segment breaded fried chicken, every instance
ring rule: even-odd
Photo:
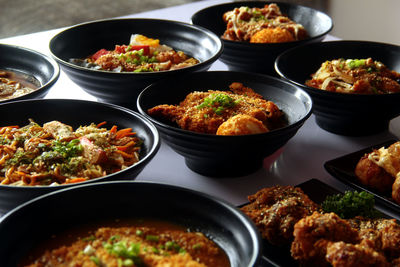
[[[333,266],[338,267],[356,267],[361,266],[366,267],[371,266],[380,267],[384,267],[391,266],[384,256],[381,254],[368,247],[363,246],[359,244],[351,244],[341,241],[339,242],[332,243],[327,246],[326,260]]]
[[[358,243],[359,239],[358,232],[356,229],[352,228],[349,222],[341,218],[334,213],[327,213],[323,214],[315,212],[311,215],[300,220],[295,224],[293,233],[294,237],[291,247],[291,253],[293,258],[309,265],[313,264],[317,264],[317,266],[328,266],[325,257],[327,251],[327,247],[331,242],[343,241],[347,243],[354,244]]]
[[[185,99],[178,105],[169,105],[165,104],[156,106],[148,110],[148,114],[153,117],[166,119],[177,123],[182,129],[202,133],[225,135],[238,135],[260,133],[284,126],[283,113],[273,102],[264,99],[250,88],[246,87],[240,83],[232,83],[229,91],[210,90],[206,92],[193,92],[187,95]],[[247,115],[239,117],[228,123],[218,132],[219,127],[225,122],[238,115]]]
[[[251,218],[261,232],[262,236],[272,244],[277,245],[282,245],[289,244],[293,238],[293,228],[296,222],[302,218],[311,214],[315,211],[319,209],[318,205],[311,201],[308,197],[301,189],[290,186],[274,186],[274,187],[262,189],[253,195],[248,197],[250,203],[240,209]]]

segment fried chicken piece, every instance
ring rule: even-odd
[[[392,185],[394,181],[394,177],[385,171],[384,169],[368,159],[368,153],[361,158],[357,164],[355,169],[355,173],[359,180],[362,184],[375,189],[381,192],[388,192],[392,189]]]
[[[250,41],[250,43],[274,43],[291,42],[296,40],[289,30],[278,27],[273,27],[275,28],[266,28],[262,29],[251,36]]]
[[[357,216],[357,217],[348,220],[351,226],[358,231],[359,235],[359,239],[361,240],[360,244],[375,250],[380,251],[382,250],[382,242],[380,232],[382,229],[395,222],[394,220],[382,219],[371,219]]]
[[[390,265],[391,264],[390,266],[395,267],[400,267],[400,258],[396,258],[398,259],[394,259],[393,261],[391,261]]]
[[[148,113],[150,116],[169,120],[178,124],[182,129],[202,133],[216,134],[220,125],[235,115],[242,114],[250,116],[260,121],[269,130],[281,127],[285,124],[282,111],[272,102],[263,99],[262,96],[256,93],[250,88],[246,87],[239,83],[233,83],[230,87],[231,91],[216,91],[210,90],[206,92],[193,92],[187,95],[185,99],[178,105],[160,105],[149,109]],[[244,123],[249,123],[250,129],[254,124],[254,120],[245,120]],[[243,134],[240,130],[236,131],[231,129],[229,132]]]
[[[343,241],[347,243],[355,244],[358,243],[359,239],[357,230],[351,227],[350,223],[340,217],[334,213],[327,213],[323,214],[315,212],[310,216],[308,216],[300,220],[295,224],[293,233],[294,237],[291,247],[291,254],[293,258],[304,264],[317,264],[317,266],[326,266],[327,264],[325,257],[328,245],[333,242]]]
[[[332,266],[337,267],[341,267],[376,266],[382,267],[391,266],[384,256],[376,251],[368,247],[363,246],[358,244],[349,244],[342,241],[338,241],[340,242],[331,243],[327,246],[326,253],[326,259]]]
[[[358,230],[360,241],[361,239],[360,246],[368,247],[385,255],[389,262],[390,261],[400,257],[400,226],[395,219],[386,219],[382,218],[378,219],[370,219],[359,217],[353,218],[355,219],[348,220],[352,227]]]
[[[263,237],[268,240],[271,244],[280,245],[290,244],[293,238],[293,229],[296,222],[302,218],[311,214],[315,211],[319,209],[318,205],[309,199],[309,197],[299,188],[291,186],[275,186],[268,188],[263,188],[254,194],[249,196],[248,198],[250,202],[248,205],[242,207],[241,209],[246,215],[250,217],[260,231]]]
[[[400,258],[400,226],[394,219],[392,220],[388,220],[391,222],[386,225],[380,230],[380,234],[382,245],[381,249],[389,259]]]
[[[387,192],[391,192],[392,198],[396,203],[400,203],[400,142],[395,142],[387,148],[383,147],[364,155],[357,164],[355,169],[355,173],[359,181],[363,184],[384,193]]]
[[[391,195],[393,200],[397,203],[400,203],[400,173],[398,173],[392,185],[392,191]]]
[[[241,95],[250,96],[248,97],[263,99],[263,96],[253,91],[254,90],[250,88],[245,86],[241,83],[237,82],[233,82],[229,87],[229,88],[232,92],[236,94]]]

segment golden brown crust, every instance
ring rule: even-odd
[[[183,129],[200,133],[217,134],[219,126],[231,118],[237,115],[247,115],[240,118],[240,123],[234,121],[224,126],[219,133],[226,133],[230,135],[238,135],[264,132],[278,128],[283,127],[285,123],[282,112],[277,105],[270,101],[263,99],[263,97],[249,88],[240,83],[235,82],[230,85],[230,91],[226,91],[210,90],[205,92],[197,91],[188,94],[182,102],[178,105],[169,105],[165,104],[156,106],[148,110],[148,114],[153,117],[166,119],[176,123]],[[208,105],[202,106],[206,100],[215,101]],[[221,103],[214,99],[218,96],[222,98]],[[224,106],[224,101],[231,101],[228,105]],[[253,132],[252,130],[257,123],[258,127]],[[259,124],[264,124],[264,128]],[[255,122],[255,119],[260,122]]]
[[[291,253],[293,258],[300,261],[318,263],[321,265],[326,265],[326,261],[325,258],[327,245],[331,242],[343,241],[347,243],[357,243],[359,239],[357,230],[351,227],[351,226],[346,220],[342,219],[337,215],[333,213],[322,214],[315,211],[311,216],[306,217],[300,220],[295,224],[293,233],[294,237],[291,247]]]
[[[274,28],[266,28],[259,31],[252,35],[250,39],[250,43],[273,43],[290,42],[295,41],[295,39],[293,35],[287,29],[279,28],[281,27],[278,27]]]
[[[290,244],[293,238],[293,227],[297,221],[306,216],[319,209],[318,205],[311,201],[308,197],[301,189],[290,186],[273,186],[275,187],[261,189],[256,193],[248,197],[250,203],[240,209],[253,220],[264,238],[268,240],[271,244],[280,245]]]
[[[357,164],[355,169],[355,173],[357,177],[362,184],[375,189],[381,192],[390,192],[392,188],[392,185],[394,181],[394,177],[387,173],[384,169],[368,159],[368,153],[361,158]]]
[[[383,267],[390,266],[385,257],[381,254],[367,247],[357,244],[349,244],[341,241],[339,242],[332,243],[327,246],[326,260],[333,266],[353,267],[360,266],[376,266]]]

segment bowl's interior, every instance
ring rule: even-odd
[[[139,156],[143,161],[158,148],[159,142],[158,133],[153,125],[139,114],[127,109],[113,105],[95,102],[79,100],[48,99],[36,100],[19,101],[6,104],[0,106],[0,113],[8,115],[2,119],[2,126],[15,125],[23,126],[29,124],[29,118],[41,125],[52,120],[57,120],[63,123],[70,125],[75,129],[80,126],[88,125],[92,123],[98,124],[104,121],[108,122],[103,127],[109,129],[115,124],[119,129],[126,128],[132,128],[143,141],[142,148]],[[135,167],[134,165],[126,169]]]
[[[395,45],[364,41],[331,41],[329,42],[314,43],[302,46],[291,49],[283,53],[276,59],[275,66],[276,71],[283,77],[300,86],[313,90],[318,90],[304,85],[305,81],[311,78],[311,75],[317,71],[324,61],[342,58],[349,59],[359,59],[372,57],[372,59],[380,61],[390,69],[395,71],[400,72],[400,47]]]
[[[18,208],[4,217],[0,223],[0,233],[2,240],[0,247],[0,255],[3,266],[16,266],[16,262],[39,242],[48,238],[71,227],[101,220],[132,218],[151,218],[164,220],[176,223],[202,232],[214,240],[229,256],[232,266],[253,266],[260,254],[260,240],[259,235],[250,220],[235,208],[223,202],[193,191],[172,186],[145,182],[108,182],[79,186],[66,190],[62,190],[37,199]],[[93,200],[89,204],[88,200]]]
[[[203,73],[195,73],[176,79],[165,80],[148,86],[140,95],[137,102],[139,111],[146,116],[148,109],[161,104],[166,104],[177,105],[190,93],[194,91],[221,90],[229,90],[229,85],[234,82],[241,82],[246,86],[251,88],[256,92],[260,94],[266,99],[274,102],[285,114],[289,126],[308,116],[311,110],[311,99],[304,91],[292,85],[274,77],[241,72],[221,71],[211,71]],[[184,133],[197,134],[180,129],[176,124],[167,121],[149,117],[149,119],[158,125]]]
[[[210,32],[195,26],[180,22],[174,21],[151,19],[114,19],[112,20],[105,20],[86,23],[74,26],[59,33],[50,42],[50,48],[51,52],[56,58],[64,64],[68,64],[69,59],[74,58],[84,58],[103,48],[109,50],[113,50],[116,45],[129,44],[130,38],[132,34],[141,34],[150,38],[159,39],[161,44],[165,44],[194,57],[203,62],[218,56],[222,49],[222,45],[218,38]]]
[[[278,5],[282,13],[286,15],[294,21],[303,25],[312,39],[326,34],[332,29],[333,25],[331,18],[322,12],[311,8],[299,5],[287,3],[279,2]],[[229,3],[212,6],[199,11],[192,16],[192,23],[207,28],[219,36],[222,36],[226,28],[226,25],[222,18],[224,13],[238,7],[244,6],[253,7],[262,7],[267,4],[276,2],[260,1],[236,1],[233,3]],[[224,40],[226,42],[232,43],[234,41]],[[278,44],[269,44],[273,46]]]
[[[47,56],[36,51],[21,47],[14,46],[10,45],[0,44],[0,69],[5,70],[14,71],[23,74],[39,83],[39,88],[33,92],[27,95],[37,94],[37,91],[43,88],[47,89],[56,82],[59,75],[59,66],[54,60]],[[22,97],[17,98],[21,99]],[[26,98],[26,94],[24,98]],[[16,98],[12,99],[15,100]]]

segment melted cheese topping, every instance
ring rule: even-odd
[[[395,155],[400,151],[400,142],[397,142],[393,144],[388,148],[383,147],[370,153],[367,158],[384,169],[384,170],[390,174],[395,177],[400,176],[400,159],[399,155]]]

